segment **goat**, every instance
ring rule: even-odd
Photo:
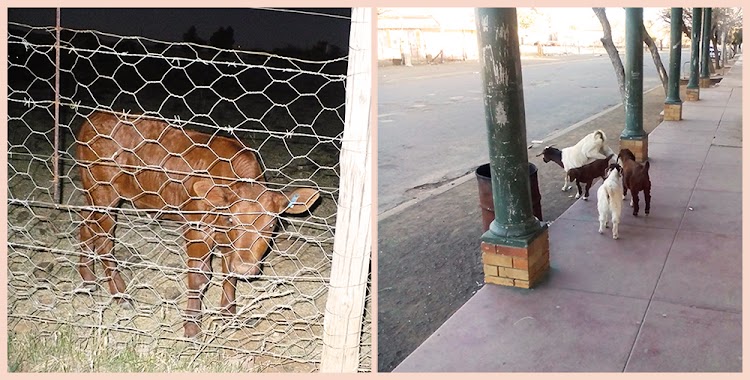
[[[598,232],[601,234],[607,226],[608,220],[612,221],[612,235],[615,240],[619,238],[619,225],[621,217],[622,205],[622,167],[616,163],[609,166],[609,172],[606,179],[599,188],[597,194],[598,199],[597,203],[599,216],[599,228]]]
[[[637,217],[639,210],[639,200],[638,193],[643,190],[645,201],[645,213],[647,216],[650,212],[650,206],[651,196],[650,192],[651,186],[650,178],[648,173],[650,166],[648,161],[643,164],[638,163],[635,159],[635,155],[628,149],[621,149],[618,156],[620,162],[623,168],[623,200],[626,196],[629,189],[631,193],[631,200],[630,204],[633,209],[633,215]]]
[[[595,179],[601,177],[603,181],[606,179],[606,175],[610,160],[611,160],[614,155],[614,153],[602,159],[598,159],[590,163],[577,168],[570,168],[567,173],[571,183],[575,180],[577,188],[577,193],[575,197],[577,199],[582,195],[581,187],[581,182],[586,183],[585,192],[583,195],[583,200],[587,200],[589,195],[589,191]]]
[[[536,156],[542,156],[545,163],[552,161],[556,163],[565,170],[564,186],[562,187],[562,191],[566,191],[573,187],[569,185],[567,173],[570,169],[580,167],[597,159],[602,159],[609,155],[614,155],[614,153],[606,144],[606,136],[602,130],[597,130],[587,135],[573,146],[565,148],[561,150],[547,145],[542,152]]]

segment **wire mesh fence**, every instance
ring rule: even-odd
[[[92,30],[80,30],[9,23],[8,50],[8,316],[10,369],[22,371],[95,371],[106,370],[315,371],[320,363],[324,312],[329,284],[337,208],[347,63],[346,57],[320,61],[304,60],[264,53],[220,49],[186,43],[172,43],[134,36],[120,36]],[[206,204],[207,195],[196,193],[192,184],[202,178],[218,185],[262,188],[251,201],[258,204],[266,194],[288,192],[279,209],[265,205],[250,219],[241,219],[241,234],[256,236],[269,247],[259,264],[260,272],[248,271],[234,284],[231,262],[246,247],[222,218],[233,213],[237,199],[203,214],[201,220],[186,218],[192,203]],[[191,243],[189,231],[201,230],[211,254],[199,274],[209,280],[202,297],[199,335],[185,338],[188,300],[196,294],[187,279],[194,269],[185,247]],[[370,371],[370,305],[368,292],[362,329],[360,371]],[[309,210],[296,215],[284,211],[297,200],[290,191],[301,188],[313,190],[320,198]],[[244,179],[235,158],[253,158],[264,175]],[[236,287],[235,314],[227,313],[226,286]],[[85,142],[76,137],[85,122],[98,134]],[[216,151],[215,141],[240,143],[231,153]],[[94,226],[95,248],[80,239],[87,226]],[[40,345],[59,349],[60,357],[36,354]],[[84,282],[87,261],[94,261],[95,280]],[[115,193],[113,199],[92,201],[93,191]],[[96,115],[107,115],[114,121],[107,132]],[[137,138],[125,142],[119,133],[129,128]],[[96,153],[82,163],[81,145]],[[103,228],[102,218],[116,220],[114,229]],[[120,275],[124,288],[110,288]],[[191,148],[178,147],[178,140],[187,140]],[[124,366],[130,356],[135,367]],[[188,197],[176,200],[179,191]],[[109,250],[104,241],[114,242]]]

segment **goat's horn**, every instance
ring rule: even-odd
[[[543,152],[542,152],[538,154],[534,157],[538,157],[543,155],[545,153]]]

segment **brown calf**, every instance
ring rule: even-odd
[[[80,165],[82,185],[89,205],[108,208],[115,207],[127,199],[136,207],[159,213],[163,218],[185,222],[189,225],[184,234],[188,259],[188,300],[185,325],[185,336],[191,337],[198,334],[202,305],[202,295],[209,280],[212,250],[217,247],[223,254],[223,273],[233,274],[223,281],[222,309],[227,315],[236,312],[235,300],[236,276],[257,275],[260,270],[259,263],[268,248],[278,215],[283,212],[294,214],[305,212],[319,197],[318,191],[311,188],[300,188],[284,192],[268,190],[263,183],[264,175],[255,154],[236,139],[210,135],[171,126],[165,122],[137,117],[126,117],[104,112],[95,112],[83,123],[77,136],[77,159]],[[96,283],[91,252],[101,258],[111,293],[121,300],[125,290],[125,283],[117,270],[113,257],[115,218],[108,210],[84,212],[80,235],[82,246],[91,253],[81,255],[79,271],[87,287]]]

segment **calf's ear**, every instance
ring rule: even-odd
[[[309,210],[312,205],[316,202],[319,197],[319,193],[318,190],[310,188],[297,188],[297,189],[280,192],[274,192],[274,203],[277,209],[276,212],[279,213],[299,214]]]

